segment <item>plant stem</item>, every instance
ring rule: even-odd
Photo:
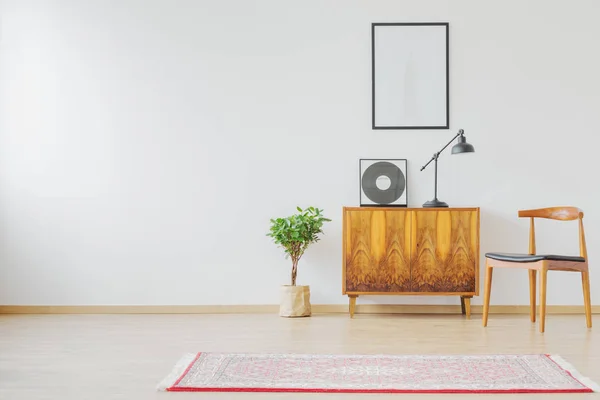
[[[293,258],[292,263],[293,261],[291,278],[292,282],[292,286],[294,286],[296,285],[297,267],[298,263],[298,259],[297,258]]]

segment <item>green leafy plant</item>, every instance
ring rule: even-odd
[[[291,282],[292,286],[296,286],[296,281],[298,262],[310,244],[317,242],[322,231],[323,223],[332,221],[321,214],[323,210],[313,207],[309,207],[304,209],[297,207],[299,213],[287,217],[271,219],[271,223],[270,232],[266,235],[271,237],[275,243],[284,249],[286,254],[286,258],[292,258],[292,263]]]

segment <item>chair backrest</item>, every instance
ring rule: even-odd
[[[545,208],[525,210],[520,210],[518,213],[519,217],[543,218],[550,219],[568,221],[574,220],[579,218],[583,218],[583,211],[576,207],[548,207],[550,208]]]
[[[530,230],[529,253],[532,254],[536,254],[535,237],[535,232],[534,219],[537,218],[554,219],[552,220],[568,221],[579,220],[579,238],[580,256],[587,260],[587,253],[583,221],[584,214],[582,210],[576,207],[568,206],[562,207],[553,207],[533,209],[523,210],[518,210],[518,217],[530,217]]]

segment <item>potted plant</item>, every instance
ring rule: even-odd
[[[282,285],[281,290],[280,311],[278,315],[288,317],[311,316],[310,289],[309,285],[301,286],[296,285],[298,262],[310,244],[317,242],[322,231],[323,223],[331,220],[322,215],[323,210],[313,207],[304,208],[297,207],[298,213],[284,218],[271,219],[270,232],[266,235],[272,237],[274,243],[283,248],[286,254],[286,259],[292,258],[291,285]]]

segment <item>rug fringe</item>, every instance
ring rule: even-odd
[[[172,387],[183,374],[191,363],[197,358],[197,354],[193,353],[188,353],[183,355],[175,365],[170,373],[159,383],[157,387],[157,391],[165,391],[169,388]]]
[[[584,376],[571,364],[559,355],[551,355],[547,355],[562,368],[567,371],[576,379],[584,385],[595,392],[600,392],[600,385],[593,381],[589,378]]]

